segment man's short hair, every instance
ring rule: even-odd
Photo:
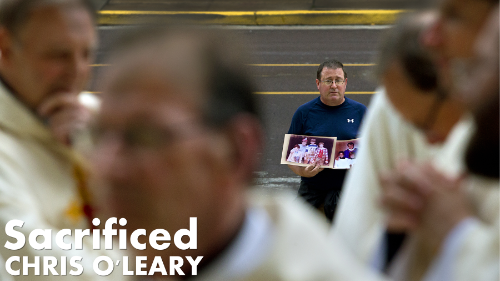
[[[95,22],[97,18],[96,10],[92,1],[90,0],[0,0],[0,26],[4,27],[12,33],[16,35],[19,30],[29,19],[29,14],[35,9],[44,6],[56,6],[73,5],[81,7],[87,10]]]
[[[347,77],[347,74],[344,69],[344,65],[340,62],[336,60],[329,60],[327,61],[326,61],[321,64],[320,65],[317,70],[317,79],[320,80],[321,80],[321,74],[324,68],[337,69],[342,69],[344,74],[344,79],[348,78]]]
[[[353,145],[354,147],[354,143],[352,142],[350,142],[346,145]]]
[[[250,114],[261,121],[254,90],[254,82],[247,66],[244,49],[234,37],[221,31],[203,29],[203,27],[189,26],[145,26],[127,33],[113,45],[111,53],[126,53],[133,52],[138,48],[159,45],[168,40],[173,40],[181,36],[187,36],[196,39],[198,57],[202,58],[198,62],[200,67],[207,70],[205,74],[207,83],[206,87],[208,96],[207,101],[202,106],[203,121],[208,125],[215,127],[221,127],[230,122],[232,117],[242,113]]]

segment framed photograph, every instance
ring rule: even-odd
[[[314,164],[318,164],[323,168],[333,168],[332,153],[336,146],[336,137],[309,136],[303,135],[286,134],[284,141],[281,162],[281,164],[295,165],[300,166],[308,166]]]
[[[351,140],[336,141],[334,157],[334,169],[348,169],[352,168],[355,163],[356,159],[356,155],[358,151],[358,145],[359,139],[355,139]]]

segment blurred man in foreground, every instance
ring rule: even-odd
[[[420,35],[425,28],[430,26],[436,15],[431,12],[421,12],[406,16],[398,21],[393,29],[387,33],[381,48],[377,65],[377,74],[384,83],[384,88],[374,97],[362,131],[361,147],[368,147],[357,154],[357,162],[347,179],[343,195],[332,231],[334,235],[339,235],[356,254],[360,258],[367,263],[374,259],[378,245],[385,232],[384,217],[383,211],[379,208],[378,199],[383,189],[379,181],[380,173],[396,168],[399,159],[412,159],[418,162],[429,160],[442,147],[442,143],[460,117],[462,112],[456,101],[451,101],[442,95],[438,85],[437,71],[428,52],[420,43]],[[378,262],[377,267],[383,267],[386,257],[389,261],[391,253],[385,253],[376,259]],[[389,234],[386,238],[391,243],[402,239],[396,235]],[[425,133],[418,128],[426,128]]]
[[[403,261],[401,268],[410,268],[419,263],[422,259],[437,255],[433,273],[427,276],[428,280],[498,280],[500,276],[498,265],[500,254],[497,247],[500,236],[498,229],[500,222],[500,186],[497,157],[500,140],[498,132],[500,85],[498,81],[500,65],[500,7],[496,8],[478,42],[476,56],[473,60],[461,61],[467,67],[457,72],[455,84],[460,91],[460,99],[465,101],[474,115],[476,127],[474,131],[460,131],[453,135],[457,141],[454,146],[450,146],[433,165],[416,165],[412,163],[406,163],[405,168],[386,180],[386,188],[383,199],[386,207],[391,213],[388,219],[390,227],[412,231],[413,243],[409,249],[408,259]],[[491,158],[485,161],[479,154],[485,144],[492,149],[487,153]],[[421,255],[411,257],[418,248]],[[478,86],[471,92],[471,83]],[[463,78],[469,82],[463,83]]]
[[[401,217],[402,212],[397,211],[397,202],[392,207],[386,202],[387,213],[382,212],[378,205],[378,199],[383,193],[385,201],[394,202],[386,197],[403,197],[400,189],[395,191],[391,188],[398,179],[408,179],[400,175],[415,170],[413,166],[435,157],[438,169],[457,175],[463,168],[465,146],[471,134],[472,120],[466,116],[454,127],[461,114],[460,104],[446,95],[455,90],[450,80],[451,72],[438,63],[439,80],[431,75],[432,71],[423,62],[413,55],[408,56],[397,65],[383,56],[379,68],[386,69],[384,82],[390,103],[389,109],[385,95],[379,95],[374,102],[364,130],[366,152],[359,155],[358,163],[364,163],[364,167],[355,168],[347,182],[346,193],[340,207],[333,233],[346,240],[359,256],[366,261],[377,260],[377,266],[382,267],[397,251],[404,236],[396,235],[396,239],[388,240],[388,245],[377,248],[385,230],[389,233],[404,233],[418,224],[418,217]],[[443,56],[449,59],[454,57],[471,58],[472,45],[495,1],[452,1],[444,1],[438,23],[430,25],[434,31],[446,31],[446,35],[430,36],[430,42],[442,47]],[[495,257],[497,253],[478,250],[474,255],[451,255],[458,258],[450,263],[456,272],[447,271],[447,276],[460,277],[464,280],[477,280],[473,276],[483,268],[477,265],[479,260],[489,255]],[[477,211],[476,215],[482,219],[491,231],[498,222],[494,214],[499,205],[484,199],[487,192],[478,197],[480,191],[468,196]],[[417,253],[408,256],[418,257],[418,262],[409,267],[414,271],[400,279],[419,278],[427,271],[437,252],[423,254]],[[387,40],[387,45],[396,42],[414,41],[411,45],[403,46],[399,43],[395,47],[408,55],[414,50],[422,49],[412,28],[399,35],[399,41]],[[416,209],[421,212],[425,204],[420,200],[414,200],[416,196],[407,196],[406,207],[399,210]],[[443,88],[433,92],[428,90],[434,79],[434,85],[444,84]],[[385,175],[382,182],[376,181],[384,169],[393,170]],[[443,141],[448,136],[442,147],[429,145],[429,142]],[[414,26],[421,30],[430,24],[428,20]],[[409,86],[421,85],[420,89],[403,88],[405,80]],[[450,42],[449,37],[463,33],[471,35],[453,37],[459,41]],[[414,163],[397,164],[399,159],[408,159]],[[453,226],[456,221],[444,219],[439,223],[444,226],[449,221]],[[490,181],[477,184],[483,187],[496,184]],[[400,119],[399,114],[391,114],[391,108],[395,108],[405,120]],[[428,180],[431,176],[420,175],[415,179]],[[427,142],[423,140],[423,135],[414,129],[418,128],[425,134]],[[384,52],[397,57],[401,52],[391,52]],[[489,197],[497,201],[494,189]],[[423,90],[427,90],[428,95],[416,95]],[[380,134],[388,136],[386,144]],[[475,180],[471,179],[466,185],[472,186]],[[386,145],[388,149],[380,150],[380,145]],[[469,261],[463,261],[465,256],[471,257]],[[487,277],[492,271],[483,271]],[[378,155],[376,151],[382,151],[387,153]],[[440,264],[436,262],[433,269],[438,268]],[[383,68],[384,64],[389,64],[390,68]],[[469,247],[466,241],[462,247]],[[388,220],[388,224],[383,224],[383,220]],[[398,222],[406,224],[403,228]],[[442,246],[439,242],[432,245]],[[454,107],[446,106],[447,102]],[[395,151],[394,155],[387,151]],[[423,166],[431,166],[428,162]],[[457,211],[456,214],[465,214]]]
[[[34,229],[52,229],[53,233],[62,229],[88,229],[90,216],[88,197],[86,193],[82,162],[72,148],[72,135],[89,120],[89,113],[78,101],[78,95],[86,84],[90,71],[90,65],[97,42],[95,27],[95,12],[87,0],[36,0],[8,0],[0,2],[0,217],[0,224],[4,226],[13,219],[24,221],[23,228],[15,228],[26,236]],[[96,277],[92,270],[92,258],[103,254],[90,248],[83,251],[71,250],[65,251],[54,245],[53,250],[35,250],[28,244],[16,251],[7,250],[4,246],[7,240],[14,243],[15,239],[8,237],[4,231],[0,231],[0,253],[6,261],[12,256],[28,256],[30,264],[36,256],[55,256],[58,260],[65,256],[82,256],[85,270],[79,279],[88,280]],[[52,276],[34,276],[33,268],[26,277],[21,262],[13,262],[11,268],[19,273],[15,280],[52,279]],[[62,275],[60,261],[55,270]]]
[[[421,278],[428,280],[498,280],[500,271],[499,238],[500,213],[499,204],[499,157],[498,153],[499,139],[499,43],[498,6],[493,9],[493,3],[499,1],[491,1],[489,10],[491,15],[485,25],[485,20],[473,15],[478,21],[483,23],[483,29],[475,43],[469,50],[477,49],[472,57],[451,56],[449,61],[443,61],[442,70],[446,75],[450,71],[455,72],[453,86],[472,114],[475,126],[475,130],[463,131],[452,135],[453,140],[432,165],[420,165],[412,163],[403,163],[397,171],[382,178],[384,189],[382,201],[389,214],[387,223],[389,229],[404,230],[411,234],[405,249],[394,266],[393,271],[398,280],[417,280]],[[442,52],[437,57],[450,52],[444,48],[449,42],[450,23],[446,8],[442,14],[434,27],[425,35],[427,40],[444,40],[435,45],[436,41],[426,41],[433,47]],[[477,147],[486,143],[490,145],[489,156],[477,157]],[[469,8],[463,1],[445,1],[444,7]],[[458,69],[457,61],[461,63],[462,69]],[[457,10],[467,15],[467,10]],[[470,84],[476,85],[473,92]],[[485,8],[482,2],[479,7]],[[455,163],[462,164],[458,168]]]
[[[143,32],[119,43],[103,86],[103,101],[96,132],[97,149],[95,158],[96,170],[108,181],[101,191],[103,217],[127,218],[127,230],[145,229],[148,234],[155,229],[165,229],[172,233],[180,229],[190,229],[190,217],[197,217],[197,248],[183,251],[173,245],[161,251],[149,247],[143,251],[137,251],[136,255],[147,256],[147,268],[151,267],[154,256],[160,256],[165,264],[173,256],[202,256],[194,273],[192,263],[184,262],[181,269],[185,275],[199,274],[192,279],[210,280],[374,280],[369,274],[346,255],[341,244],[331,246],[326,236],[327,224],[311,210],[286,196],[282,198],[248,193],[262,144],[262,130],[248,74],[244,69],[245,62],[241,57],[242,48],[234,43],[234,38],[215,34],[207,30],[180,29],[167,31],[152,30]]]

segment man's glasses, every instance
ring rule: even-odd
[[[112,131],[114,130],[106,130],[97,126],[93,127],[92,133],[93,141],[97,145],[110,136],[117,138],[122,142],[124,146],[130,149],[138,149],[155,150],[170,144],[180,139],[194,135],[201,131],[198,125],[193,125],[193,122],[185,122],[187,123],[178,124],[169,128],[160,128],[155,126],[139,125],[132,125],[122,130]]]
[[[326,86],[330,86],[334,83],[338,86],[340,86],[344,84],[345,80],[337,79],[335,80],[323,80],[320,82],[326,85]]]

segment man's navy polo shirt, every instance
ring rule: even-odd
[[[288,134],[332,137],[337,137],[337,140],[348,140],[357,138],[359,129],[367,107],[358,102],[352,100],[346,97],[344,102],[340,105],[336,106],[328,106],[322,103],[319,97],[311,101],[300,106],[294,114]],[[336,188],[340,189],[344,179],[347,170],[325,169],[312,178],[302,177],[302,181],[320,189],[329,189]],[[336,158],[333,154],[331,158]]]

